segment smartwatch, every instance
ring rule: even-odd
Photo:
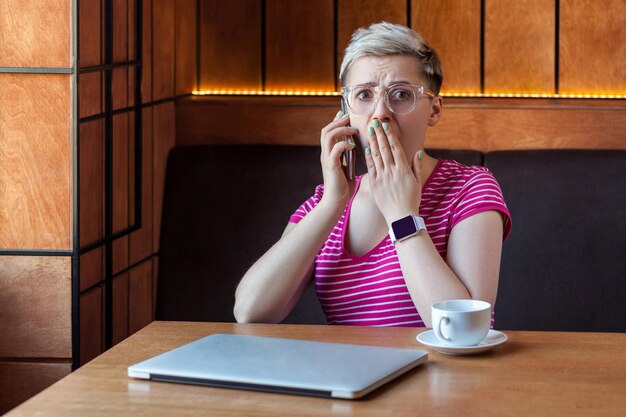
[[[418,234],[422,230],[426,230],[426,226],[423,218],[413,215],[409,215],[393,222],[389,231],[389,236],[393,244]]]

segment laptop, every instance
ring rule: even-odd
[[[213,334],[128,367],[128,377],[160,381],[305,395],[351,399],[359,398],[424,362],[427,358],[427,353],[419,350],[332,343],[228,334]]]

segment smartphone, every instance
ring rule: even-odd
[[[342,164],[344,168],[344,171],[348,180],[353,180],[355,177],[356,162],[355,159],[355,152],[356,146],[351,150],[347,151],[343,153],[342,158]],[[341,109],[343,114],[347,114],[347,109],[344,98],[342,96],[341,103]],[[350,136],[345,134],[344,141],[350,141]],[[352,141],[356,143],[356,139]]]

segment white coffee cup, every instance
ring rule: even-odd
[[[441,301],[433,304],[431,310],[432,314],[431,316],[434,333],[441,343],[448,346],[473,346],[477,345],[487,336],[491,322],[491,304],[484,301],[467,299],[465,300],[451,300]]]

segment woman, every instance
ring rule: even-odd
[[[510,230],[511,220],[498,185],[489,171],[480,167],[468,167],[453,161],[439,161],[426,154],[423,149],[427,128],[437,125],[442,113],[442,98],[438,95],[442,81],[441,65],[435,51],[427,45],[421,36],[408,28],[383,22],[355,32],[346,50],[340,74],[342,97],[348,105],[349,113],[340,112],[321,132],[321,161],[324,183],[293,215],[280,240],[249,269],[237,288],[234,313],[238,322],[281,322],[291,310],[313,277],[318,295],[330,324],[393,326],[431,326],[430,307],[433,302],[446,299],[475,298],[495,303],[497,290],[502,242]],[[352,181],[347,179],[342,166],[342,153],[356,148],[355,139],[363,150],[368,172]],[[353,140],[344,141],[346,135]]]

